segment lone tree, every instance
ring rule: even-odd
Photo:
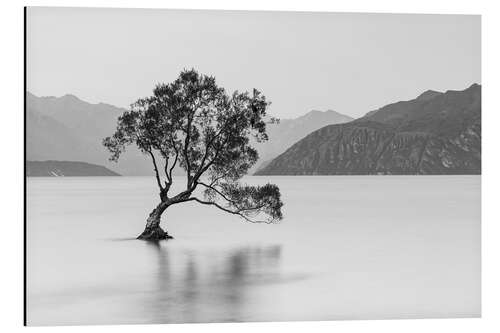
[[[280,192],[278,187],[273,184],[258,186],[243,185],[239,181],[256,162],[259,154],[249,143],[251,135],[259,142],[267,140],[265,116],[269,101],[255,88],[251,94],[235,92],[231,95],[217,85],[214,77],[203,75],[193,69],[182,71],[177,79],[169,84],[157,84],[151,97],[140,99],[131,105],[131,110],[123,113],[118,119],[116,132],[103,140],[103,144],[111,153],[110,160],[117,161],[128,145],[135,144],[142,152],[150,157],[159,191],[160,201],[147,218],[145,229],[137,239],[156,240],[171,238],[160,226],[160,219],[165,210],[173,205],[192,201],[205,205],[213,206],[225,212],[236,215],[249,222],[258,223],[275,223],[282,219]],[[186,187],[181,192],[171,195],[170,190],[174,181],[172,173],[177,164],[186,172]],[[203,190],[203,198],[196,197],[195,192],[197,188]]]

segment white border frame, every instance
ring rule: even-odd
[[[93,331],[120,332],[132,332],[136,330],[151,332],[162,332],[166,329],[177,332],[232,332],[236,329],[242,332],[261,330],[329,332],[336,330],[343,332],[420,332],[424,331],[439,332],[487,332],[500,331],[499,295],[500,269],[498,257],[500,253],[500,214],[496,208],[499,204],[500,167],[499,132],[496,128],[500,123],[500,99],[498,92],[500,88],[500,46],[498,35],[500,28],[500,5],[496,1],[427,0],[411,1],[383,0],[355,0],[338,2],[315,0],[291,0],[281,2],[277,0],[241,0],[237,2],[228,0],[164,0],[118,1],[106,0],[26,1],[4,0],[0,6],[1,62],[2,129],[0,133],[2,152],[1,170],[2,236],[0,243],[1,269],[0,280],[0,325],[3,331],[16,332],[23,329],[32,329],[38,332],[66,331],[73,332]],[[482,272],[483,288],[483,319],[449,319],[301,322],[232,324],[208,324],[158,325],[54,327],[22,328],[23,252],[22,236],[23,216],[23,74],[23,5],[34,6],[59,6],[211,9],[361,12],[467,14],[482,14],[482,42],[483,128],[482,234],[483,268]]]

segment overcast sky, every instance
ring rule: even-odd
[[[474,83],[480,83],[480,17],[459,15],[348,14],[323,13],[152,10],[131,9],[42,8],[28,8],[27,39],[27,60],[28,90],[39,96],[59,96],[70,93],[92,103],[103,102],[125,107],[138,98],[149,95],[155,83],[173,81],[182,69],[194,67],[203,73],[216,76],[219,84],[230,90],[249,90],[254,87],[262,91],[272,102],[270,113],[283,118],[296,117],[314,109],[321,110],[331,109],[355,117],[392,102],[411,99],[427,89],[440,90],[461,90]]]

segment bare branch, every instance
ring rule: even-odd
[[[151,149],[149,149],[148,152],[150,155],[151,156],[154,167],[155,174],[158,186],[159,186],[160,190],[162,190],[164,189],[162,185],[161,186],[161,182],[159,174],[155,157]]]
[[[186,165],[187,177],[187,186],[188,190],[190,188],[192,183],[191,174],[191,164],[189,159],[188,156],[189,147],[191,138],[191,129],[193,120],[196,113],[196,111],[199,107],[201,105],[196,105],[196,102],[192,102],[192,112],[188,112],[187,119],[187,130],[184,131],[186,135],[184,142],[184,147],[183,152],[185,160]],[[201,94],[201,91],[198,93]]]
[[[219,194],[222,198],[231,203],[235,205],[237,205],[237,202],[228,198],[221,192],[212,186],[206,184],[202,182],[196,182],[199,184],[205,187],[210,189]]]
[[[212,160],[209,161],[209,163],[207,163],[207,165],[200,169],[193,178],[194,182],[197,182],[198,180],[204,172],[206,172],[210,167],[217,159],[219,155],[219,154],[223,148],[222,146],[221,148],[216,151],[215,155]],[[228,139],[227,137],[226,139],[222,145],[223,146],[227,143]]]
[[[169,156],[167,155],[165,155],[165,162],[164,171],[169,185],[170,184],[172,183],[172,181],[169,175],[168,170],[169,160]]]
[[[197,174],[203,169],[205,161],[208,156],[209,152],[209,148],[213,143],[221,134],[227,123],[220,128],[220,129],[210,140],[207,144],[205,148],[205,152],[201,162],[200,165],[199,169],[196,174]]]
[[[194,197],[187,199],[183,201],[195,201],[201,204],[214,206],[218,208],[219,209],[231,214],[240,216],[241,217],[247,221],[251,223],[260,223],[271,224],[273,223],[272,219],[271,221],[261,220],[253,220],[241,213],[241,210],[234,211],[224,207],[214,202],[201,200],[195,197]]]
[[[179,155],[179,152],[177,148],[176,147],[175,142],[172,142],[174,149],[176,153],[174,161],[168,172],[171,183],[172,181],[172,172],[177,163]]]
[[[192,116],[188,116],[187,129],[185,132],[186,136],[184,142],[184,147],[183,152],[186,165],[187,177],[187,186],[189,189],[190,185],[191,179],[190,171],[190,163],[188,155],[189,146],[191,137],[191,130]]]

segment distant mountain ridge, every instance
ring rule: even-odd
[[[117,118],[123,113],[125,109],[102,103],[94,104],[86,102],[73,95],[68,94],[61,97],[39,97],[27,92],[26,113],[26,122],[27,126],[26,135],[26,151],[28,160],[53,160],[84,161],[100,165],[117,170],[120,174],[131,175],[152,175],[153,170],[150,162],[135,147],[130,147],[117,164],[109,161],[109,153],[102,144],[103,137],[112,135],[116,127]]]
[[[117,107],[103,103],[94,104],[86,102],[73,95],[69,94],[59,97],[47,96],[49,97],[38,97],[28,92],[27,95],[27,105],[29,109],[34,110],[63,124],[72,130],[75,134],[84,136],[88,133],[96,134],[102,140],[101,136],[105,135],[109,135],[110,125],[113,129],[116,125],[116,120],[126,109]]]
[[[102,145],[102,138],[112,135],[116,127],[116,120],[126,109],[103,103],[94,104],[86,102],[73,95],[69,94],[59,97],[39,97],[27,92],[27,111],[27,160],[63,160],[84,161],[101,165],[116,170],[123,175],[154,175],[151,162],[148,157],[142,154],[135,147],[129,147],[117,163],[108,161],[109,154]],[[326,125],[347,122],[354,119],[331,110],[323,111],[314,110],[302,116],[294,119],[282,119],[279,124],[271,124],[267,126],[269,141],[262,143],[253,142],[259,153],[260,159],[250,172],[251,174],[261,165],[282,153],[294,143],[313,131]],[[176,168],[174,174],[183,174],[183,170]]]
[[[433,98],[442,94],[443,93],[436,91],[432,90],[428,90],[418,96],[416,99],[417,100],[422,100],[424,101],[429,100]]]
[[[68,177],[79,176],[77,177],[86,176],[120,176],[119,174],[102,166],[83,162],[67,161],[56,161],[51,160],[47,161],[26,161],[26,177]]]
[[[250,170],[250,174],[263,167],[275,157],[282,153],[292,145],[312,132],[322,127],[332,124],[346,123],[353,120],[353,118],[332,110],[321,111],[313,110],[304,115],[293,119],[281,119],[279,124],[271,124],[267,125],[268,141],[261,143],[253,143],[259,153],[259,160],[255,167]]]
[[[256,175],[323,175],[336,174],[340,175],[359,174],[481,174],[481,85],[475,84],[462,91],[449,91],[442,93],[428,90],[413,100],[394,103],[368,113],[362,118],[340,125],[330,125],[313,132],[273,160],[264,168],[258,171]]]

